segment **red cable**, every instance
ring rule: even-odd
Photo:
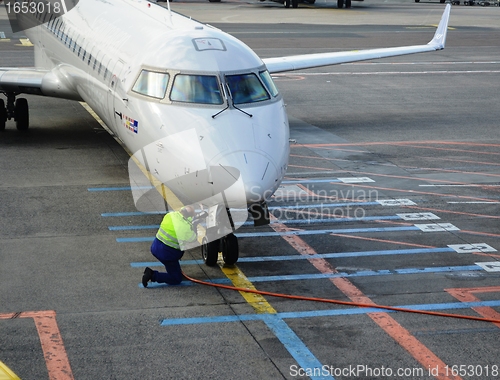
[[[320,302],[367,308],[375,308],[394,311],[428,315],[453,318],[487,322],[500,324],[500,320],[498,319],[462,315],[412,309],[408,309],[400,307],[389,306],[373,304],[369,304],[354,302],[329,299],[284,294],[258,290],[254,289],[242,288],[228,285],[218,284],[208,282],[192,278],[183,273],[184,277],[190,281],[198,284],[237,291],[257,294],[290,299],[310,301]]]

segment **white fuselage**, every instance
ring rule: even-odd
[[[282,180],[286,170],[289,152],[289,126],[281,95],[272,91],[272,84],[266,82],[266,67],[254,52],[239,40],[210,26],[204,25],[149,2],[138,0],[113,0],[99,1],[81,0],[76,7],[63,16],[26,31],[35,48],[35,66],[54,71],[53,80],[45,79],[41,89],[47,96],[55,89],[65,97],[85,101],[158,180],[166,184],[176,195],[184,197],[186,202],[193,203],[200,202],[228,188],[237,180],[243,183],[245,204],[265,201],[273,194]],[[261,91],[255,90],[250,101],[242,100],[236,89],[237,80],[250,79]],[[209,100],[206,93],[198,99],[194,96],[195,86],[210,83],[216,89]],[[237,196],[227,192],[225,201],[230,207]],[[234,202],[241,205],[241,198]],[[181,83],[182,78],[190,81]]]

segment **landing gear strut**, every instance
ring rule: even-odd
[[[16,123],[16,128],[21,131],[28,130],[29,126],[29,111],[27,99],[21,98],[16,99],[16,93],[6,93],[7,101],[6,106],[3,99],[0,99],[0,130],[4,130],[6,126],[6,120],[14,119]]]

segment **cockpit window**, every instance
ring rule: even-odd
[[[254,73],[247,73],[249,74],[228,75],[226,78],[234,104],[238,104],[258,102],[268,100],[271,98],[260,81]]]
[[[269,91],[274,98],[278,95],[278,91],[271,77],[270,73],[267,70],[259,73],[260,77]]]
[[[165,73],[155,72],[146,70],[142,70],[132,89],[133,91],[143,95],[161,99],[164,98],[169,78],[169,74]]]
[[[170,95],[170,99],[173,101],[204,104],[222,104],[223,100],[217,78],[217,76],[177,74],[175,77]]]

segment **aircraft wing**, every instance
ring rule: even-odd
[[[340,52],[299,55],[264,59],[263,60],[269,72],[275,73],[332,65],[373,59],[410,54],[423,52],[427,52],[444,49],[445,44],[451,5],[447,4],[438,27],[432,40],[427,45],[419,45],[389,48],[385,48]]]
[[[0,68],[0,92],[6,92],[21,93],[48,96],[73,100],[82,100],[75,88],[74,76],[69,75],[69,73],[57,68],[53,70],[47,70],[32,68]]]

